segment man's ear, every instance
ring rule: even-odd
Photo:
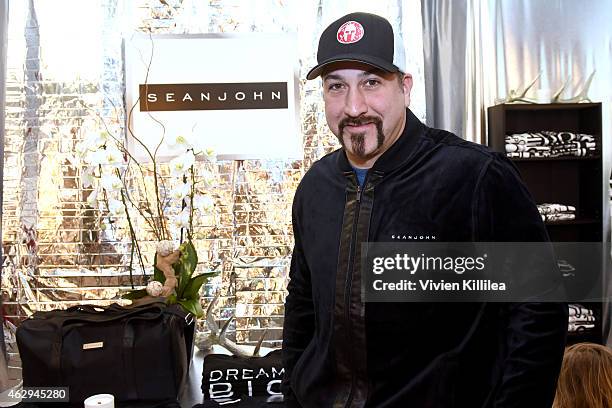
[[[413,84],[413,79],[411,75],[409,74],[404,74],[402,81],[402,87],[404,94],[405,106],[408,107],[410,106],[410,94]]]

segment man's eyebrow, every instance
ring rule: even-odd
[[[363,77],[373,74],[375,75],[382,76],[384,75],[385,71],[384,71],[379,68],[373,67],[363,72],[358,76]],[[323,79],[324,81],[329,79],[330,80],[342,80],[342,77],[336,74],[331,73],[323,75]]]
[[[373,67],[363,72],[359,75],[362,77],[372,74],[380,76],[383,76],[385,71],[382,70],[382,69],[374,67]]]
[[[326,74],[325,76],[324,74],[323,80],[325,81],[329,79],[330,80],[341,80],[342,78],[341,76],[334,74]]]

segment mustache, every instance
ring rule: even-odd
[[[372,116],[361,116],[355,118],[347,117],[341,120],[338,126],[340,131],[342,132],[345,126],[359,126],[364,124],[373,123],[378,127],[382,124],[382,120],[380,118]]]

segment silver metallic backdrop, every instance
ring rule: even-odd
[[[8,0],[0,0],[0,107],[2,107],[3,115],[0,116],[0,163],[3,163],[4,153],[4,103],[5,99],[6,55],[8,16]],[[8,373],[5,355],[6,349],[4,340],[3,327],[0,327],[0,335],[2,335],[0,342],[0,392],[3,392],[8,386]],[[2,227],[1,223],[2,217],[2,211],[0,207],[0,237],[2,234]],[[0,187],[0,206],[3,201],[3,189]],[[0,181],[3,177],[3,169],[0,165]],[[3,304],[3,299],[0,297],[0,309]],[[0,260],[2,256],[2,248],[0,245]],[[0,264],[0,274],[3,267]],[[2,283],[0,280],[0,290]]]
[[[465,1],[439,0],[424,0],[422,4],[424,55],[424,68],[426,92],[426,102],[429,109],[427,117],[427,124],[432,127],[443,128],[469,140],[471,136],[463,134],[463,107],[462,103],[465,99],[465,89],[464,85],[465,71],[465,56],[463,52],[466,46],[465,25],[466,12]]]
[[[107,304],[116,301],[129,286],[129,274],[126,267],[130,247],[124,220],[116,219],[104,229],[99,228],[102,214],[86,203],[91,191],[83,187],[80,162],[75,157],[75,144],[90,132],[98,132],[106,126],[116,135],[124,132],[122,34],[137,31],[157,33],[274,32],[296,31],[298,36],[300,77],[301,131],[303,138],[303,160],[268,160],[218,161],[214,169],[214,181],[211,191],[215,200],[215,214],[197,220],[196,244],[201,262],[198,268],[221,271],[201,292],[204,308],[216,293],[221,297],[215,316],[222,323],[234,315],[229,335],[240,343],[255,343],[267,327],[266,346],[280,346],[286,280],[293,241],[290,216],[293,193],[305,171],[315,160],[339,146],[326,126],[319,81],[304,81],[305,74],[315,61],[318,35],[327,24],[349,11],[370,11],[386,16],[405,37],[407,64],[415,79],[412,108],[419,118],[425,118],[420,1],[372,1],[192,0],[97,0],[93,1],[67,0],[52,1],[11,1],[7,65],[6,131],[3,188],[3,256],[2,292],[5,335],[11,356],[10,366],[19,366],[14,339],[15,326],[32,312],[83,303]],[[152,256],[153,244],[147,243],[144,251]],[[205,334],[204,325],[199,321],[199,338]],[[147,230],[141,225],[140,230],[146,240]]]
[[[610,232],[608,192],[611,165],[612,61],[612,3],[607,0],[593,0],[586,2],[567,0],[545,1],[521,0],[427,0],[422,3],[425,39],[425,69],[426,73],[428,124],[455,132],[472,141],[486,144],[486,109],[507,96],[511,90],[523,88],[541,74],[541,76],[527,96],[534,98],[538,89],[557,91],[565,81],[571,80],[561,98],[569,98],[577,94],[590,74],[596,71],[588,95],[593,102],[603,102],[603,144],[604,178],[600,183],[604,194],[604,238],[609,241]],[[609,303],[604,309],[604,323],[610,325],[611,311]],[[608,297],[612,296],[612,282],[608,282]],[[612,333],[607,342],[612,345]]]

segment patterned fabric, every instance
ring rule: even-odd
[[[571,220],[575,219],[575,215],[576,207],[569,205],[545,203],[537,205],[538,209],[543,221],[552,221]]]
[[[505,145],[507,156],[514,158],[524,158],[535,157],[533,158],[572,156],[585,157],[595,155],[597,151],[597,144],[593,135],[568,132],[539,131],[541,132],[512,134],[505,137]]]
[[[582,305],[578,304],[569,304],[568,332],[579,332],[589,330],[595,328],[596,319],[594,315],[592,310],[587,308]]]

